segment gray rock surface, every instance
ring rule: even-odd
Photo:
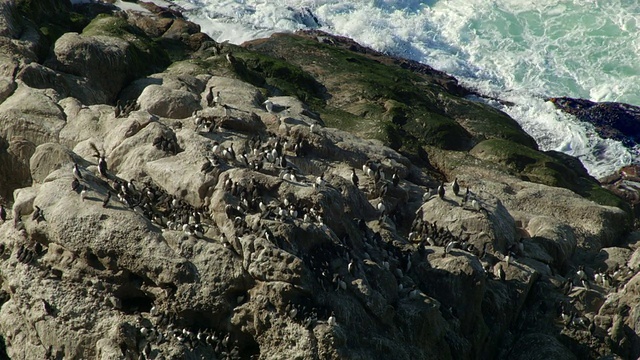
[[[426,147],[432,169],[414,164],[406,156],[378,141],[329,127],[300,100],[290,96],[271,96],[266,89],[182,62],[156,74],[141,74],[138,80],[128,82],[130,42],[113,36],[66,33],[56,40],[51,61],[42,64],[29,61],[29,47],[14,41],[19,32],[9,5],[0,4],[0,38],[11,57],[0,60],[0,186],[9,217],[0,223],[0,336],[10,359],[68,358],[131,359],[533,359],[632,358],[640,354],[637,295],[640,291],[638,234],[626,235],[627,218],[622,209],[595,204],[569,190],[527,182],[468,154]],[[153,37],[182,41],[188,47],[196,43],[197,27],[168,10],[164,15],[118,14]],[[210,62],[227,62],[220,45],[214,43]],[[139,104],[122,114],[114,98]],[[210,88],[220,92],[220,104],[209,104],[206,97]],[[267,98],[282,109],[268,112],[263,104]],[[451,183],[456,177],[463,190],[455,196]],[[446,179],[443,198],[433,190]]]

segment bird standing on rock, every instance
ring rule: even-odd
[[[106,198],[103,200],[102,207],[105,208],[108,206],[109,201],[111,197],[111,193],[110,190],[107,194]]]
[[[455,178],[453,183],[452,184],[452,189],[456,197],[457,196],[459,195],[460,187],[458,183],[457,178]]]
[[[209,88],[209,91],[207,95],[206,96],[207,105],[210,107],[212,106],[214,98],[213,91],[213,86]]]
[[[438,190],[438,196],[441,198],[439,199],[444,199],[445,194],[445,190],[444,183],[443,181],[440,186],[439,185],[437,192]]]
[[[90,143],[91,148],[94,150],[94,157],[98,158],[98,170],[100,175],[106,178],[108,177],[107,174],[107,164],[105,156],[101,153],[93,143]]]
[[[273,111],[273,102],[269,100],[265,100],[267,101],[263,102],[263,105],[265,105],[265,107],[268,113],[272,113]]]
[[[352,168],[352,171],[351,180],[355,187],[358,187],[359,185],[359,179],[356,173],[354,168]]]
[[[395,188],[396,187],[400,184],[399,183],[400,179],[398,174],[398,170],[396,168],[392,176],[392,182]]]
[[[6,210],[4,206],[5,205],[0,204],[0,220],[4,221],[2,222],[6,221],[7,215]]]
[[[87,187],[83,185],[82,188],[81,192],[80,193],[81,199],[84,203],[84,201],[87,196],[88,192]]]
[[[71,184],[72,190],[73,191],[77,191],[80,187],[80,183],[77,178],[74,177]]]
[[[35,210],[32,217],[32,220],[39,222],[45,220],[44,217],[44,213],[36,204],[35,209]]]
[[[222,105],[221,104],[221,102],[220,91],[217,91],[215,97],[213,98],[213,102],[214,106]]]
[[[73,171],[73,175],[76,179],[81,180],[83,179],[77,163],[74,162]]]

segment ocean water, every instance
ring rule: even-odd
[[[362,44],[383,52],[419,61],[457,77],[461,83],[484,94],[514,103],[514,106],[504,106],[496,102],[491,104],[510,114],[546,150],[558,150],[578,157],[593,176],[597,177],[609,174],[621,166],[634,162],[639,148],[628,149],[618,142],[600,138],[591,127],[559,111],[550,103],[543,100],[547,97],[568,96],[600,101],[617,101],[640,106],[640,2],[636,0],[540,0],[532,1],[510,0],[372,0],[352,1],[330,0],[174,0],[188,18],[201,25],[203,31],[215,39],[239,44],[247,40],[268,36],[275,32],[314,28],[350,37]]]

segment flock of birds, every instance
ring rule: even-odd
[[[318,192],[367,191],[379,200],[376,206],[379,229],[390,221],[400,230],[407,217],[398,206],[388,209],[390,189],[400,189],[402,181],[399,170],[386,167],[378,160],[368,160],[362,166],[362,174],[368,180],[362,181],[355,168],[351,168],[351,189],[334,185],[322,174],[314,177],[303,174],[295,164],[297,159],[313,153],[313,147],[306,136],[291,137],[289,131],[251,135],[239,149],[234,149],[234,142],[225,147],[217,141],[212,141],[200,170],[203,175],[219,177],[226,170],[236,167],[246,169],[256,174],[236,182],[229,177],[219,183],[224,193],[226,219],[233,225],[234,235],[225,234],[215,221],[206,199],[203,205],[197,206],[167,192],[149,180],[139,183],[134,179],[121,179],[109,171],[105,153],[91,143],[100,178],[93,177],[75,161],[72,168],[71,190],[78,193],[84,203],[91,191],[105,192],[101,207],[110,208],[114,199],[145,217],[154,224],[168,231],[182,231],[186,237],[205,238],[215,236],[224,247],[240,258],[246,255],[236,238],[248,235],[264,238],[275,246],[298,256],[315,276],[320,287],[325,291],[347,292],[352,281],[366,276],[361,268],[364,260],[374,261],[397,278],[399,293],[411,299],[418,299],[422,294],[417,282],[409,274],[415,264],[429,265],[427,259],[428,247],[442,247],[444,258],[457,249],[476,256],[483,264],[488,278],[506,281],[505,268],[524,252],[522,242],[513,243],[504,254],[493,254],[485,242],[482,249],[476,249],[468,235],[454,234],[446,228],[423,220],[422,208],[415,214],[402,243],[384,237],[380,230],[373,229],[363,218],[352,219],[359,232],[337,239],[324,222],[324,205],[307,198],[298,198],[293,191],[281,195],[258,179],[258,174],[276,176],[283,182],[313,188]],[[243,354],[230,332],[214,331],[210,328],[177,327],[180,318],[161,313],[153,306],[149,318],[139,317],[138,326],[141,354],[149,360],[154,347],[173,338],[191,349],[201,346],[208,347],[221,359],[240,359]],[[284,315],[309,327],[319,322],[337,327],[336,310],[311,298],[302,298],[284,308]],[[321,242],[311,251],[302,252],[287,239],[273,234],[272,224],[286,223],[295,226],[315,226],[327,235],[328,241]],[[478,212],[486,211],[477,195],[467,188],[463,193],[457,178],[449,185],[443,183],[426,191],[422,200],[426,202],[434,198],[446,199],[448,186],[463,206]],[[587,290],[594,284],[603,288],[613,287],[614,279],[619,280],[619,274],[597,273],[591,279],[582,267],[576,273],[576,280]],[[589,328],[594,325],[577,314],[569,301],[559,305],[559,315],[566,324]],[[157,136],[151,145],[173,156],[182,151],[174,133]],[[224,130],[216,117],[205,118],[194,113],[195,132],[203,130],[209,134]],[[23,245],[17,253],[18,261],[28,264],[43,252],[42,248],[31,248]],[[228,108],[222,101],[219,90],[214,94],[211,86],[205,97],[208,106]],[[118,103],[115,109],[115,117],[127,116],[136,107],[130,104],[122,106]],[[32,220],[38,222],[46,221],[44,210],[34,204]],[[268,114],[276,114],[277,105],[268,100],[263,103]],[[14,214],[14,226],[19,230],[25,230],[20,214]],[[564,283],[566,295],[572,291],[574,279]],[[318,136],[318,124],[309,127],[309,136]],[[0,220],[7,220],[7,210],[0,204]],[[360,240],[364,247],[357,251]],[[250,216],[258,221],[248,221]]]

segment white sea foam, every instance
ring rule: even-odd
[[[519,122],[527,132],[534,136],[543,150],[559,150],[578,157],[593,176],[605,175],[634,160],[637,151],[627,149],[617,142],[599,138],[592,127],[558,111],[543,98],[551,96],[581,97],[595,101],[618,101],[640,105],[640,39],[637,34],[640,23],[640,4],[635,0],[543,0],[530,1],[510,0],[396,0],[345,1],[337,0],[174,0],[176,4],[186,9],[186,15],[216,40],[235,43],[266,36],[278,31],[292,31],[311,27],[350,37],[363,44],[388,53],[417,60],[454,75],[464,84],[488,95],[514,102],[516,106],[506,107],[495,104]]]

